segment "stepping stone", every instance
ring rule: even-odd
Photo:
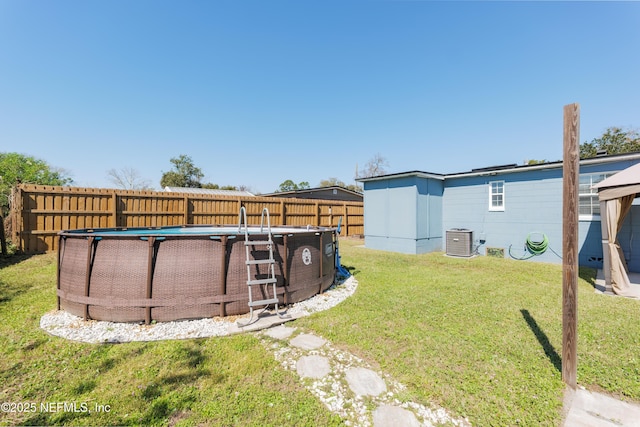
[[[290,342],[293,346],[300,348],[304,350],[313,350],[322,347],[326,342],[326,340],[311,334],[300,334],[292,339]]]
[[[384,392],[387,390],[385,382],[378,374],[371,370],[364,368],[351,368],[346,371],[346,379],[351,390],[358,395],[367,395],[376,396]]]
[[[398,426],[413,427],[420,427],[420,423],[417,419],[413,412],[402,408],[390,405],[382,405],[376,409],[373,414],[373,423],[374,427],[394,427]]]
[[[296,365],[297,372],[302,377],[306,377],[319,379],[329,374],[330,370],[329,362],[327,358],[321,356],[313,355],[311,356],[304,356],[299,359]]]
[[[266,335],[272,338],[281,340],[289,338],[296,328],[284,326],[283,324],[279,326],[267,329],[265,332]]]

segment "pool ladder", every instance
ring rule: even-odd
[[[281,318],[287,317],[279,312],[278,305],[278,299],[276,289],[277,280],[275,276],[275,260],[273,254],[273,244],[269,212],[267,208],[263,208],[261,216],[260,233],[264,232],[266,217],[267,240],[250,240],[249,236],[247,220],[246,208],[242,206],[239,213],[239,224],[238,231],[241,232],[244,224],[246,265],[247,271],[247,282],[249,299],[248,303],[250,310],[250,317],[249,322],[242,324],[238,321],[238,326],[247,326],[254,322],[254,307],[264,306],[263,312],[267,309],[269,305],[274,304],[276,313]],[[255,260],[251,255],[251,249],[249,249],[258,246],[267,246],[270,256],[266,259]],[[252,277],[251,268],[255,265],[267,265],[268,271],[268,278],[256,279]],[[262,287],[263,295],[269,296],[269,288],[270,286],[273,297],[259,300],[253,300],[253,289],[255,286]]]

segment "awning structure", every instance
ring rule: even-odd
[[[634,199],[640,195],[640,163],[621,171],[593,186],[598,192],[600,206],[603,254],[603,267],[605,278],[605,289],[619,295],[634,298],[640,298],[640,287],[632,286],[628,276],[628,268],[626,264],[625,257],[617,239],[617,235],[621,228],[625,217],[630,210]]]

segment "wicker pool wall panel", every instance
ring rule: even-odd
[[[249,310],[244,235],[133,236],[100,235],[98,229],[89,233],[61,233],[59,249],[59,271],[58,296],[61,309],[84,318],[120,322],[166,321],[246,314]],[[335,272],[332,228],[319,232],[274,235],[274,267],[280,303],[294,303],[308,298],[328,288],[334,282]],[[268,264],[249,266],[252,279],[267,278]],[[251,245],[250,256],[255,260],[268,258],[269,250]],[[269,297],[260,293],[259,287],[254,287],[253,300]],[[264,235],[255,235],[251,239],[264,239]]]

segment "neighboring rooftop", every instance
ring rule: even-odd
[[[298,190],[278,192],[265,194],[260,195],[264,197],[276,197],[295,198],[314,199],[331,200],[354,201],[363,201],[363,194],[340,186],[328,186],[326,187],[322,187]]]
[[[200,188],[178,187],[174,187],[166,186],[164,189],[165,192],[188,193],[191,194],[214,195],[229,196],[241,196],[245,197],[250,196],[256,196],[248,191],[233,190],[211,189]]]

